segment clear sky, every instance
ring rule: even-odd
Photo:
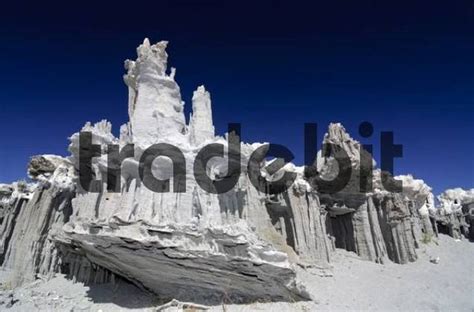
[[[303,164],[303,127],[305,122],[318,122],[320,141],[330,122],[342,122],[354,138],[375,146],[375,159],[379,160],[380,131],[394,131],[395,143],[403,145],[405,157],[395,160],[395,174],[411,173],[427,182],[438,193],[447,187],[474,187],[474,5],[472,1],[251,1],[172,1],[107,3],[81,1],[76,4],[39,2],[3,3],[0,12],[0,117],[0,181],[9,182],[25,177],[28,159],[32,155],[48,153],[67,155],[68,136],[79,130],[86,121],[111,120],[116,135],[121,124],[127,121],[127,89],[122,80],[124,59],[136,57],[135,47],[147,36],[152,41],[169,40],[169,64],[177,68],[176,79],[180,86],[188,115],[193,90],[202,83],[211,92],[215,124],[218,133],[224,133],[229,122],[241,122],[244,141],[268,141],[285,145],[294,152],[298,164]],[[374,134],[368,139],[361,138],[357,131],[362,120],[374,123]]]

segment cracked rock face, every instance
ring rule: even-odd
[[[64,232],[53,238],[65,245],[73,246],[85,254],[90,261],[104,267],[144,288],[159,294],[163,298],[170,299],[174,298],[219,304],[226,299],[236,303],[263,300],[268,301],[272,300],[283,301],[309,299],[303,288],[295,283],[293,270],[289,267],[285,254],[276,252],[265,243],[241,234],[230,235],[226,230],[209,229],[202,231],[185,227],[168,227],[153,226],[142,223],[125,224],[121,223],[111,223],[90,225],[71,222],[64,228]]]
[[[233,188],[221,195],[204,190],[193,175],[193,164],[199,150],[207,143],[223,144],[225,158],[213,158],[203,170],[212,179],[235,175],[228,167],[227,156],[232,149],[225,138],[216,136],[212,118],[211,95],[202,85],[193,93],[191,121],[186,125],[180,89],[175,80],[175,68],[167,72],[167,42],[162,41],[152,45],[147,39],[138,47],[136,61],[127,60],[124,79],[129,91],[129,121],[120,127],[120,138],[112,135],[112,125],[105,120],[94,124],[87,122],[81,131],[92,133],[92,143],[100,146],[103,155],[92,158],[91,167],[94,178],[103,186],[94,192],[83,189],[78,182],[79,156],[79,132],[70,137],[69,158],[52,155],[33,156],[28,167],[28,174],[35,184],[18,183],[0,185],[0,264],[13,270],[12,286],[60,271],[75,280],[87,283],[106,283],[120,277],[156,294],[161,298],[208,303],[235,302],[309,300],[309,296],[296,277],[295,265],[328,267],[335,248],[347,249],[370,261],[406,263],[417,259],[416,250],[425,235],[436,235],[444,223],[453,237],[463,231],[462,212],[472,208],[471,195],[448,190],[442,197],[443,207],[437,210],[430,187],[409,175],[397,177],[404,182],[403,193],[392,194],[383,189],[378,168],[371,178],[375,188],[370,192],[360,192],[360,154],[368,156],[360,143],[352,139],[341,124],[335,123],[329,126],[323,142],[334,144],[334,148],[320,151],[315,173],[329,180],[337,174],[338,169],[333,157],[335,152],[344,151],[349,157],[352,175],[347,186],[335,194],[326,194],[319,191],[310,177],[305,176],[304,168],[289,163],[271,175],[265,167],[273,162],[262,161],[259,168],[263,177],[257,181],[262,188],[258,189],[251,183],[247,173],[247,164],[251,153],[263,145],[241,143],[239,160],[242,170]],[[173,182],[169,192],[153,192],[145,186],[139,177],[139,160],[146,148],[157,143],[170,143],[182,150],[185,169],[185,192],[175,192]],[[108,159],[106,153],[111,144],[122,147],[134,143],[133,156],[124,159],[115,177],[121,186],[117,192],[109,192],[106,187]],[[152,167],[153,175],[163,180],[171,177],[173,169],[168,158],[158,157]],[[285,192],[267,195],[262,189],[270,190],[285,173],[295,174],[295,181]]]

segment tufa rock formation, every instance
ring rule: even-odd
[[[202,85],[193,93],[191,121],[186,125],[179,87],[174,79],[176,71],[167,72],[166,41],[151,45],[147,39],[137,49],[137,60],[124,62],[127,71],[124,80],[129,90],[129,122],[121,126],[119,139],[111,134],[111,124],[106,121],[85,125],[81,131],[92,133],[92,143],[99,145],[103,155],[93,158],[90,166],[96,183],[85,191],[79,182],[79,132],[70,137],[70,156],[66,158],[52,155],[35,156],[29,161],[28,174],[35,184],[18,183],[0,186],[1,223],[0,230],[0,261],[2,266],[13,270],[12,285],[16,286],[41,276],[49,276],[55,272],[63,272],[75,280],[91,283],[108,282],[120,277],[158,295],[163,300],[175,298],[186,301],[219,303],[228,300],[233,302],[310,300],[309,296],[296,277],[295,265],[328,267],[335,248],[342,248],[356,253],[364,259],[381,263],[392,261],[401,264],[417,260],[416,249],[425,238],[445,231],[455,237],[466,232],[467,224],[461,220],[468,209],[472,215],[472,190],[465,194],[448,192],[441,195],[442,209],[435,209],[432,191],[423,181],[409,176],[400,176],[404,186],[402,193],[390,193],[382,188],[380,169],[368,177],[374,187],[371,192],[360,192],[361,155],[368,155],[369,162],[375,163],[358,142],[351,138],[342,125],[331,123],[323,143],[332,143],[336,148],[323,148],[315,165],[316,174],[329,180],[340,170],[334,160],[336,153],[343,151],[349,156],[352,175],[346,188],[334,194],[322,193],[314,184],[314,175],[308,176],[303,168],[288,164],[272,174],[267,169],[272,162],[261,161],[259,169],[264,178],[258,181],[263,188],[256,188],[249,177],[247,165],[251,154],[263,144],[240,144],[240,172],[234,172],[226,158],[212,158],[203,170],[213,180],[235,176],[236,186],[221,194],[203,189],[193,174],[194,160],[203,146],[210,143],[223,144],[226,156],[235,152],[226,139],[214,134],[210,94]],[[169,192],[152,192],[140,178],[140,159],[149,145],[168,143],[179,147],[184,155],[178,163],[187,169],[170,186]],[[153,161],[152,172],[154,176],[162,180],[170,178],[175,168],[168,157],[160,156]],[[295,174],[295,181],[285,192],[276,194],[260,191],[271,187],[285,173]],[[121,164],[109,163],[107,153],[113,144],[123,147],[134,145]],[[121,186],[115,191],[106,188],[111,182]],[[107,167],[114,169],[108,176]],[[213,190],[212,180],[208,186]]]

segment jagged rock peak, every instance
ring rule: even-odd
[[[87,122],[80,131],[83,132],[90,132],[92,135],[92,144],[98,144],[102,146],[102,151],[103,153],[101,157],[93,158],[94,163],[99,161],[100,158],[104,164],[108,163],[106,161],[105,146],[109,144],[118,144],[119,140],[111,133],[112,127],[111,123],[106,120],[102,120],[94,124]],[[69,139],[70,143],[67,150],[72,154],[69,158],[70,163],[77,169],[79,168],[79,150],[80,132],[75,132]]]
[[[172,67],[170,75],[166,75],[168,54],[166,53],[167,41],[161,41],[155,44],[151,45],[148,39],[145,39],[143,43],[137,49],[138,58],[134,61],[126,60],[125,65],[127,72],[124,76],[124,80],[129,90],[129,106],[130,130],[134,143],[142,147],[154,144],[161,140],[179,142],[184,140],[183,136],[185,133],[185,120],[183,108],[184,103],[181,99],[180,88],[174,80],[175,71]]]
[[[444,191],[444,192],[440,194],[439,199],[448,199],[453,200],[453,201],[458,199],[461,203],[473,202],[474,200],[474,188],[466,190],[465,190],[461,188],[455,188],[453,189],[448,189]]]
[[[404,196],[406,201],[410,201],[414,203],[415,207],[417,207],[420,214],[423,215],[427,215],[430,213],[434,213],[436,209],[435,210],[434,196],[432,193],[432,188],[428,185],[421,179],[416,179],[410,174],[406,175],[400,175],[395,177],[396,180],[402,181],[402,187]]]
[[[341,123],[329,123],[328,130],[324,137],[323,143],[331,143],[336,145],[345,150],[348,155],[351,159],[351,161],[357,168],[360,161],[359,157],[360,153],[360,143],[351,137]]]
[[[168,43],[167,41],[160,41],[155,44],[151,45],[149,39],[145,38],[143,42],[137,49],[137,54],[138,58],[137,61],[142,61],[149,60],[153,62],[157,69],[157,72],[164,76],[167,67],[167,63],[168,55],[166,52],[166,50]]]
[[[191,144],[198,145],[204,142],[213,138],[215,134],[215,130],[213,125],[211,103],[210,93],[207,91],[203,85],[201,85],[194,91],[192,101],[193,107],[193,111],[190,117],[189,131]]]
[[[323,139],[323,146],[320,152],[318,159],[317,167],[320,174],[323,179],[331,180],[335,178],[340,169],[342,170],[337,163],[334,158],[340,151],[344,151],[349,158],[352,171],[351,179],[343,192],[359,192],[359,172],[361,161],[361,153],[372,160],[372,168],[376,168],[376,163],[372,156],[365,149],[361,148],[361,144],[350,136],[344,127],[341,123],[329,123],[328,130]],[[339,155],[343,156],[344,154]]]
[[[420,179],[416,179],[410,174],[406,175],[400,175],[395,177],[395,179],[400,180],[403,182],[403,193],[408,196],[427,196],[431,193],[432,189],[431,187],[424,182],[424,180]]]
[[[461,212],[463,206],[472,205],[474,202],[474,188],[466,190],[459,188],[455,188],[453,189],[447,189],[437,197],[440,203],[439,211],[443,214],[449,214],[454,213]]]
[[[338,145],[346,151],[352,162],[357,168],[360,161],[360,157],[361,147],[360,149],[361,144],[356,140],[352,138],[345,128],[341,123],[330,123],[328,127],[328,132],[325,134],[323,142],[326,143],[332,143]],[[363,148],[362,151],[366,152]],[[373,164],[375,165],[375,161]]]
[[[330,123],[328,127],[328,131],[325,135],[324,139],[336,142],[343,142],[352,141],[355,143],[359,143],[353,139],[348,133],[344,127],[341,123]]]

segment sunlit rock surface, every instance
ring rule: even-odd
[[[206,90],[204,86],[199,86],[195,92],[194,90],[192,101],[192,106],[193,112],[190,118],[189,130],[190,136],[190,143],[194,145],[199,145],[209,140],[212,140],[215,136],[214,128],[213,124],[210,93]]]
[[[167,60],[168,56],[165,49],[167,45],[167,41],[161,41],[155,44],[151,45],[148,39],[145,39],[143,43],[137,49],[137,59],[134,61],[129,60],[125,61],[125,66],[127,73],[123,78],[129,89],[129,109],[130,125],[132,130],[134,143],[142,147],[147,147],[161,140],[165,140],[175,143],[180,143],[185,132],[185,120],[182,101],[179,87],[174,79],[175,73],[173,67],[168,75],[167,71]]]
[[[104,182],[98,192],[90,192],[79,187],[72,202],[73,212],[69,223],[59,232],[51,235],[66,251],[74,269],[85,274],[76,278],[87,281],[91,279],[89,271],[82,268],[94,263],[164,297],[173,296],[188,300],[213,300],[219,303],[224,295],[238,302],[258,300],[296,300],[307,299],[307,294],[297,282],[287,252],[296,259],[295,252],[286,247],[285,241],[273,226],[265,205],[265,195],[252,186],[246,174],[241,174],[234,189],[222,194],[205,192],[193,177],[194,160],[203,143],[222,143],[228,148],[226,139],[214,135],[210,94],[202,85],[193,94],[193,110],[189,126],[184,124],[181,96],[173,77],[166,74],[166,42],[150,45],[146,39],[138,49],[138,58],[135,62],[127,61],[128,74],[124,77],[130,92],[129,105],[130,123],[121,127],[121,138],[112,137],[110,124],[104,121],[94,125],[88,124],[81,130],[92,132],[92,141],[106,151],[109,144],[135,144],[135,156],[125,159],[121,167],[120,192],[108,192]],[[185,192],[176,193],[176,183],[170,183],[170,192],[154,192],[145,186],[139,177],[139,161],[145,147],[158,143],[173,143],[182,150],[186,171]],[[168,179],[172,173],[172,163],[165,157],[158,157],[153,164],[153,175],[161,179]],[[206,170],[209,177],[222,177],[236,174],[228,171],[225,161],[211,161]],[[92,167],[96,179],[105,182],[107,175],[107,155],[93,159]],[[79,149],[79,132],[71,137],[70,149],[72,162],[78,169]],[[244,169],[255,146],[241,143],[241,165]],[[71,253],[89,259],[80,262]]]
[[[381,173],[371,156],[338,122],[330,124],[314,165],[307,170],[290,163],[271,173],[268,167],[280,160],[263,161],[257,165],[262,177],[252,183],[247,165],[252,153],[264,144],[258,143],[228,146],[229,134],[216,137],[212,118],[211,95],[202,85],[198,87],[192,96],[192,112],[188,125],[185,121],[182,97],[175,79],[176,69],[168,70],[165,40],[152,45],[146,38],[137,50],[137,60],[125,62],[124,80],[129,90],[129,121],[121,126],[118,139],[112,133],[112,126],[106,119],[95,123],[87,122],[80,131],[91,133],[92,143],[100,146],[101,156],[93,158],[90,165],[95,182],[87,190],[79,182],[80,132],[70,136],[69,156],[41,155],[33,157],[28,167],[28,175],[35,183],[0,184],[0,205],[2,220],[0,227],[0,259],[2,266],[13,270],[12,286],[60,271],[75,280],[91,283],[111,282],[118,276],[156,294],[162,299],[220,303],[225,298],[234,302],[307,300],[309,296],[297,279],[295,266],[328,268],[336,247],[352,251],[368,261],[405,263],[416,260],[419,244],[442,231],[456,237],[467,233],[472,214],[473,191],[448,190],[439,197],[442,206],[437,207],[431,189],[424,181],[406,175],[395,177],[404,184],[401,193],[386,191],[381,181]],[[173,143],[183,154],[179,163],[185,168],[184,179],[171,179],[167,192],[157,192],[149,189],[140,178],[139,164],[145,150],[152,144]],[[218,195],[213,180],[204,188],[194,176],[195,159],[201,149],[212,142],[224,145],[225,158],[213,157],[203,170],[212,180],[236,176],[236,186]],[[346,186],[336,192],[324,192],[316,182],[317,177],[330,181],[343,169],[352,170]],[[151,171],[155,177],[164,180],[171,178],[174,168],[169,158],[160,156],[153,161]],[[113,144],[123,148],[129,146],[132,154],[120,163],[110,163],[107,155]],[[284,174],[294,174],[294,182],[283,192],[275,194],[270,191]],[[240,159],[232,161],[240,164],[241,172],[230,170],[227,156],[240,148]],[[348,155],[348,161],[340,168],[335,158],[340,152]],[[372,187],[367,190],[361,188],[361,181]],[[376,169],[369,176],[364,168]],[[107,189],[112,182],[121,187]]]
[[[446,190],[437,197],[440,205],[435,214],[437,221],[437,231],[458,238],[462,236],[468,236],[471,241],[474,241],[474,189],[465,190],[460,188]]]

